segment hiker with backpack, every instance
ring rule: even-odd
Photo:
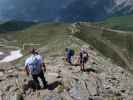
[[[81,71],[85,71],[85,65],[87,62],[89,57],[87,51],[83,49],[81,49],[80,53],[79,51],[78,62],[80,66]]]
[[[31,74],[32,77],[34,82],[35,82],[36,86],[36,89],[40,89],[41,87],[39,83],[38,77],[39,78],[43,81],[42,82],[45,89],[47,86],[47,81],[45,80],[44,73],[45,71],[46,73],[46,67],[44,62],[42,56],[40,56],[36,50],[37,49],[32,48],[30,51],[31,56],[26,59],[25,64],[25,69],[28,76]],[[44,72],[43,71],[44,69]]]
[[[66,60],[71,66],[72,64],[72,57],[73,57],[75,52],[74,51],[74,50],[70,48],[66,48],[65,51],[66,49]]]

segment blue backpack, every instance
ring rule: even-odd
[[[40,61],[35,57],[33,57],[33,62],[29,65],[33,67],[30,68],[31,72],[32,73],[37,73],[40,69]]]
[[[71,56],[74,56],[75,52],[72,48],[71,51]]]

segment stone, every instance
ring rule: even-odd
[[[19,88],[15,86],[14,86],[10,88],[9,92],[17,92],[15,91],[19,90]]]
[[[63,98],[61,95],[59,95],[55,94],[57,95],[52,95],[43,97],[43,100],[66,100],[64,99]]]
[[[87,88],[90,94],[90,95],[95,96],[93,95],[97,95],[97,85],[92,82],[86,82]]]
[[[73,99],[67,91],[63,91],[65,92],[61,95],[67,99],[65,100],[73,100]]]
[[[18,75],[14,73],[10,73],[12,74],[8,74],[7,73],[6,78],[10,78],[8,79],[12,78],[16,78]]]
[[[4,91],[8,91],[14,86],[9,84],[7,86],[6,84]]]
[[[3,94],[3,91],[1,89],[0,91],[0,96],[4,95]]]
[[[0,77],[4,76],[4,72],[1,72],[0,70]]]
[[[11,69],[6,72],[11,73],[12,73],[16,70],[13,69]]]
[[[103,100],[105,99],[101,96],[91,96],[87,99],[90,100]]]
[[[24,100],[24,98],[22,94],[14,94],[16,95],[12,95],[8,96],[11,98],[8,100]]]
[[[75,99],[76,100],[88,100],[89,94],[87,90],[87,89],[82,88],[82,86],[78,83],[76,83],[72,89],[70,89],[69,93],[71,97]]]
[[[73,87],[69,92],[70,96],[76,99],[77,100],[81,100],[80,91],[81,90],[77,87]]]

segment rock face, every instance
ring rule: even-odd
[[[52,57],[48,57],[46,62],[47,64],[47,71],[45,74],[45,76],[47,80],[49,85],[47,89],[42,89],[37,91],[33,91],[31,87],[30,89],[28,86],[29,79],[13,66],[10,64],[4,64],[0,65],[0,71],[2,78],[0,76],[0,98],[5,98],[2,100],[8,100],[7,98],[11,98],[9,100],[24,100],[31,100],[29,99],[36,100],[133,100],[133,82],[132,75],[120,67],[114,64],[108,59],[101,56],[100,57],[96,50],[91,50],[88,48],[89,57],[90,57],[88,62],[85,67],[86,71],[85,72],[81,72],[79,66],[71,66],[63,61],[62,58],[64,57],[56,56]],[[18,98],[16,99],[11,99],[13,98]]]

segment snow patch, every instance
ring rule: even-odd
[[[21,50],[17,50],[15,51],[11,51],[9,56],[7,56],[0,61],[0,63],[6,62],[10,62],[18,59],[22,57],[23,56],[21,52]]]
[[[5,53],[1,52],[0,51],[0,55],[3,55]]]

